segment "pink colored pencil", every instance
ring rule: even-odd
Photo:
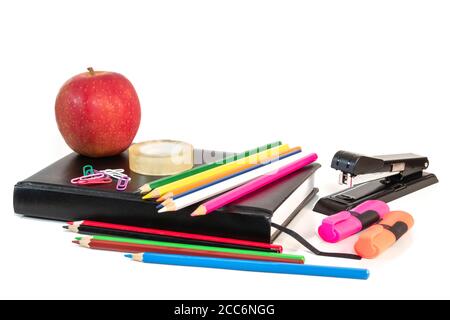
[[[241,186],[236,188],[200,205],[190,216],[195,216],[206,215],[232,202],[269,184],[314,162],[317,158],[317,154],[313,153],[304,157],[273,172],[255,179]]]

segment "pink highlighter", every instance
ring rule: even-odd
[[[324,219],[321,225],[318,229],[318,232],[321,238],[326,242],[335,243],[361,231],[376,223],[381,219],[389,212],[389,207],[385,202],[378,200],[367,200],[354,208],[354,209],[347,211],[342,211],[335,214]]]

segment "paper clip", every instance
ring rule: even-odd
[[[131,181],[131,178],[122,172],[124,172],[124,169],[107,169],[99,171],[102,172],[114,179],[119,180],[123,178],[127,178],[129,182],[130,179]]]
[[[85,176],[90,175],[95,173],[94,170],[93,166],[91,165],[84,165],[82,171],[83,169],[83,176]]]
[[[120,191],[124,191],[126,189],[131,178],[124,173],[125,169],[114,169],[96,170],[90,165],[85,165],[83,168],[83,176],[71,179],[71,184],[84,185],[104,184],[111,183],[114,179],[118,180],[116,187],[116,190]]]
[[[128,183],[131,179],[132,178],[127,177],[123,177],[117,181],[116,190],[121,191],[123,191],[127,189]]]
[[[111,183],[112,179],[104,173],[98,172],[99,173],[95,173],[71,179],[71,183],[74,184],[82,185],[95,184],[100,184]]]
[[[106,177],[101,178],[85,180],[82,180],[77,183],[79,185],[86,185],[103,184],[107,184],[112,182],[112,180],[110,177],[104,176]]]

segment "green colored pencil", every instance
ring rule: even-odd
[[[194,245],[177,243],[158,241],[146,240],[131,238],[108,236],[96,235],[91,236],[77,237],[74,239],[78,241],[93,239],[92,240],[106,241],[128,243],[135,244],[148,245],[168,247],[176,248],[193,249],[199,250],[232,253],[251,255],[263,256],[270,257],[285,258],[304,261],[304,257],[299,255],[279,253],[267,252],[251,250],[237,249],[217,247],[212,246]]]
[[[166,177],[153,181],[146,183],[137,190],[142,194],[150,192],[151,190],[184,178],[197,174],[204,171],[209,170],[222,165],[248,156],[254,154],[261,152],[261,151],[273,148],[282,144],[280,140],[276,142],[270,143],[251,150],[246,151],[242,153],[228,157],[224,159],[211,163],[202,165],[185,171],[178,174]]]

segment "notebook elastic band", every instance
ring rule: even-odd
[[[296,232],[288,228],[282,226],[275,223],[271,222],[271,226],[291,236],[292,237],[313,253],[317,255],[322,256],[341,258],[360,260],[361,260],[361,257],[357,255],[353,254],[341,253],[337,253],[323,252],[317,249],[304,238]]]

